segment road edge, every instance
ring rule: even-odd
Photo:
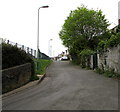
[[[40,84],[42,80],[46,77],[46,73],[42,75],[38,75],[39,79],[40,80],[32,81],[18,88],[6,93],[2,94],[2,98],[4,98],[13,94],[15,94],[22,91],[23,90],[27,89],[31,87],[39,84],[39,82]]]

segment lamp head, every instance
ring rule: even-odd
[[[40,8],[48,8],[50,6],[43,6]]]

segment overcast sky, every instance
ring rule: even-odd
[[[97,8],[102,10],[108,20],[111,24],[110,28],[112,28],[118,24],[118,1],[120,0],[0,0],[0,37],[3,38],[9,39],[11,41],[19,43],[31,48],[36,49],[37,49],[37,16],[38,8],[45,5],[49,5],[49,8],[41,8],[39,12],[40,17],[39,22],[40,20],[39,27],[40,27],[39,34],[40,32],[39,39],[39,45],[41,52],[48,54],[48,44],[50,39],[54,39],[51,41],[52,49],[52,55],[56,55],[60,53],[66,49],[62,45],[58,34],[61,29],[61,28],[64,23],[65,18],[66,19],[69,14],[71,10],[75,10],[75,9],[83,4],[83,5],[88,6],[89,9],[93,8],[93,9],[97,10]]]

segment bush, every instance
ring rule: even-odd
[[[96,71],[97,73],[101,74],[105,73],[103,72],[105,71],[99,68],[97,68]]]
[[[120,79],[120,74],[116,73],[115,73],[114,69],[110,68],[108,70],[104,70],[102,67],[102,69],[98,68],[97,67],[96,72],[110,78],[115,78]]]
[[[88,67],[89,69],[90,65],[90,56],[94,54],[95,52],[93,50],[87,49],[82,50],[79,54],[79,56],[81,60],[81,67],[83,68]]]
[[[4,69],[12,67],[23,64],[27,63],[31,63],[31,72],[33,77],[35,74],[35,65],[33,60],[32,57],[23,50],[20,50],[22,49],[15,47],[17,46],[9,45],[11,44],[2,43],[2,69]]]

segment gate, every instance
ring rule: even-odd
[[[97,68],[98,68],[98,61],[97,54],[96,52],[93,56],[93,70]]]

